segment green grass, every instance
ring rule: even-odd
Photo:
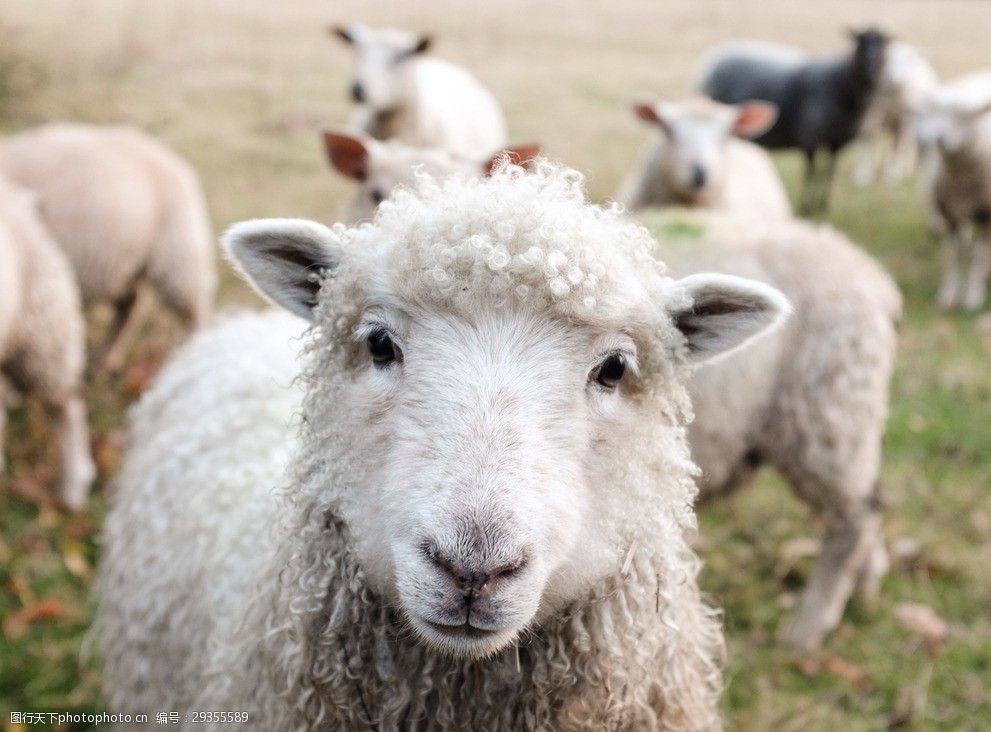
[[[738,34],[780,40],[821,50],[838,48],[842,23],[882,17],[931,52],[938,68],[949,75],[986,64],[984,30],[991,25],[991,5],[963,0],[840,0],[797,4],[786,0],[740,0],[736,3],[626,0],[607,5],[578,0],[568,10],[514,0],[457,10],[444,4],[341,1],[332,8],[320,0],[238,4],[217,0],[153,3],[129,0],[67,5],[61,0],[6,0],[0,24],[0,125],[7,132],[50,118],[133,122],[158,134],[194,163],[204,181],[216,230],[254,216],[304,216],[331,222],[351,192],[348,184],[327,172],[316,131],[346,118],[346,54],[321,29],[330,22],[357,19],[435,31],[438,54],[470,64],[504,102],[515,140],[540,140],[550,153],[588,172],[592,197],[612,195],[647,137],[625,105],[647,92],[674,98],[686,95],[703,49]],[[925,230],[922,205],[913,185],[852,187],[849,156],[843,157],[828,221],[864,246],[894,274],[906,300],[881,474],[888,505],[884,528],[890,546],[900,548],[876,609],[852,603],[841,626],[819,653],[796,655],[776,640],[812,567],[807,546],[820,532],[778,477],[765,473],[754,487],[703,513],[703,586],[725,611],[729,650],[724,707],[728,728],[742,731],[991,730],[991,315],[938,314],[933,305],[939,274],[938,250]],[[97,664],[79,658],[91,616],[90,588],[99,553],[98,532],[126,437],[126,409],[182,334],[167,317],[154,317],[138,339],[125,374],[86,387],[100,477],[87,512],[69,517],[51,505],[57,452],[41,412],[31,403],[13,409],[6,449],[9,469],[0,479],[0,724],[5,732],[48,728],[10,726],[8,711],[101,710]],[[949,638],[931,648],[899,622],[895,610],[903,602],[926,604],[951,624]],[[224,303],[257,302],[225,269],[221,296]],[[790,191],[798,190],[801,159],[787,152],[776,158]]]

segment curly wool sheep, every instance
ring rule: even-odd
[[[500,105],[491,93],[467,70],[455,64],[428,56],[431,39],[398,29],[352,25],[332,28],[330,32],[351,46],[355,53],[353,79],[350,88],[352,99],[357,105],[349,124],[380,140],[397,139],[414,147],[441,148],[467,160],[483,159],[507,143],[506,122]]]
[[[674,281],[664,275],[646,230],[586,201],[579,173],[538,161],[532,174],[510,165],[483,179],[420,180],[381,205],[373,222],[349,229],[291,220],[248,221],[227,232],[225,243],[238,268],[270,299],[312,322],[303,343],[290,347],[304,326],[269,314],[243,316],[198,337],[177,353],[135,411],[133,443],[105,529],[99,619],[108,700],[112,709],[248,710],[251,730],[717,729],[722,641],[717,612],[703,602],[695,580],[700,564],[685,540],[695,529],[693,473],[683,427],[690,409],[684,383],[695,365],[749,340],[781,320],[788,303],[771,287],[733,277],[705,275]],[[293,348],[302,350],[302,365],[292,364]]]
[[[756,102],[734,105],[726,105],[704,98],[694,98],[676,102],[636,103],[633,111],[639,118],[657,128],[658,134],[640,163],[623,184],[615,199],[633,212],[645,207],[677,205],[722,210],[772,219],[791,218],[792,212],[786,190],[769,155],[757,145],[737,137],[754,137],[766,131],[778,117],[773,104]]]
[[[821,552],[787,636],[792,646],[813,649],[838,623],[855,586],[869,602],[875,599],[888,564],[881,527],[878,478],[891,375],[896,352],[896,325],[901,313],[901,296],[890,275],[877,263],[835,230],[798,221],[754,225],[753,220],[702,212],[673,211],[641,218],[662,242],[658,253],[679,276],[701,271],[719,271],[755,279],[779,288],[794,306],[794,315],[786,325],[743,351],[701,369],[689,382],[695,416],[688,432],[692,455],[702,470],[699,486],[703,501],[742,488],[765,463],[777,469],[825,527]]]
[[[202,190],[194,170],[162,143],[131,127],[52,123],[0,140],[0,171],[16,183],[35,192],[43,221],[72,263],[85,307],[104,302],[115,306],[115,318],[93,360],[112,369],[122,368],[126,343],[136,327],[135,309],[139,283],[148,282],[164,305],[193,327],[203,326],[210,317],[217,279],[212,235]]]
[[[34,395],[42,400],[54,423],[60,445],[62,466],[59,499],[66,507],[82,509],[96,471],[90,452],[85,403],[81,395],[85,340],[79,295],[69,263],[37,217],[33,195],[0,177],[0,470],[3,466],[3,435],[5,431],[4,386],[6,380],[20,393]]]

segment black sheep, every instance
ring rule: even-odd
[[[882,68],[888,37],[875,28],[850,32],[855,43],[852,52],[840,57],[827,59],[808,58],[797,50],[754,44],[740,44],[728,47],[714,58],[701,82],[702,91],[715,100],[733,104],[751,100],[764,100],[776,104],[779,110],[778,120],[767,132],[753,141],[769,149],[796,148],[803,151],[807,161],[805,178],[799,211],[806,214],[826,210],[838,151],[855,137],[874,94]],[[827,154],[825,165],[816,165],[817,151],[824,148]]]

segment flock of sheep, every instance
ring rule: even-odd
[[[0,364],[11,387],[43,396],[57,426],[63,458],[61,501],[79,509],[94,475],[81,392],[85,363],[84,306],[109,301],[117,314],[90,368],[119,367],[143,286],[198,330],[168,362],[132,414],[131,443],[105,525],[96,635],[104,660],[105,690],[112,711],[139,714],[155,709],[245,710],[256,730],[467,729],[718,729],[723,643],[718,611],[705,602],[697,582],[695,503],[739,489],[765,464],[776,468],[825,526],[822,548],[786,639],[797,648],[815,648],[835,626],[854,592],[874,599],[887,566],[878,478],[901,298],[889,273],[839,232],[796,218],[766,148],[801,148],[808,161],[800,211],[825,208],[838,151],[859,135],[865,148],[856,175],[869,180],[881,129],[896,135],[889,176],[905,175],[917,150],[933,228],[946,235],[949,254],[938,305],[981,308],[991,253],[991,73],[941,85],[920,53],[873,30],[854,33],[851,52],[835,59],[813,59],[796,49],[749,43],[717,50],[705,67],[698,97],[677,101],[640,100],[632,108],[657,134],[611,204],[588,202],[581,173],[540,157],[537,145],[509,146],[500,105],[467,71],[430,56],[428,38],[357,26],[332,31],[354,49],[353,118],[323,136],[330,164],[358,185],[333,228],[302,220],[258,220],[232,226],[221,243],[236,270],[280,310],[243,313],[208,326],[216,283],[212,238],[199,182],[190,167],[159,143],[132,129],[53,124],[0,142]]]

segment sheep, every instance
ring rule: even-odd
[[[639,118],[658,128],[659,134],[636,169],[626,180],[615,198],[633,212],[647,206],[665,206],[678,205],[736,211],[770,219],[791,218],[791,208],[787,193],[769,155],[757,146],[733,136],[751,137],[764,133],[774,122],[778,114],[773,105],[757,102],[728,106],[702,97],[679,102],[635,103],[633,110]]]
[[[358,105],[348,125],[360,129],[380,140],[395,138],[415,147],[443,148],[464,159],[480,160],[507,144],[507,130],[503,112],[492,94],[464,68],[446,61],[424,56],[431,44],[430,39],[397,29],[378,29],[357,25],[331,28],[331,32],[354,48],[355,66],[350,89],[352,98]]]
[[[763,464],[772,466],[785,477],[793,491],[826,526],[821,552],[785,637],[797,649],[814,649],[838,623],[855,585],[868,604],[875,602],[888,563],[881,526],[881,499],[878,479],[901,300],[896,284],[880,265],[835,230],[794,220],[762,224],[717,212],[669,210],[642,214],[639,218],[659,238],[659,255],[677,276],[703,271],[718,271],[759,280],[782,291],[795,308],[789,323],[748,348],[697,371],[689,385],[695,417],[688,430],[692,456],[701,468],[700,497],[704,503],[742,488]]]
[[[36,395],[44,404],[54,423],[61,453],[61,481],[58,497],[62,504],[74,511],[84,506],[90,485],[96,473],[90,450],[85,403],[82,396],[85,337],[79,295],[70,264],[38,218],[32,194],[0,178],[0,471],[4,462],[2,449],[6,424],[4,392],[9,385],[24,395]]]
[[[916,155],[916,144],[913,120],[915,112],[939,84],[938,76],[926,56],[916,47],[900,41],[893,41],[888,44],[878,86],[873,100],[865,113],[857,138],[858,158],[854,171],[854,181],[862,187],[874,181],[875,171],[881,162],[885,136],[890,137],[891,148],[885,169],[885,177],[888,183],[896,183],[904,180],[914,167]]]
[[[211,229],[199,180],[191,167],[159,142],[132,127],[52,123],[0,140],[0,172],[16,183],[35,192],[43,221],[72,263],[85,307],[110,302],[116,313],[92,360],[108,370],[118,370],[123,366],[126,346],[139,321],[136,315],[140,284],[149,282],[165,306],[194,328],[204,325],[211,315],[216,276]]]
[[[677,281],[665,277],[645,229],[587,201],[580,173],[537,159],[531,172],[504,165],[487,178],[421,179],[380,206],[373,221],[350,229],[294,220],[262,220],[235,225],[223,239],[233,263],[268,299],[311,322],[301,341],[302,323],[277,326],[253,314],[197,336],[172,358],[134,412],[133,441],[105,528],[97,625],[111,709],[246,710],[253,730],[421,729],[454,730],[717,729],[722,641],[717,612],[702,601],[696,582],[699,561],[689,547],[695,490],[683,425],[690,409],[684,383],[693,368],[779,325],[789,304],[774,288],[731,276],[699,275]],[[270,353],[290,342],[301,352],[302,367]]]
[[[924,103],[918,112],[917,129],[921,144],[935,151],[935,167],[928,181],[927,192],[931,230],[945,233],[943,276],[937,296],[937,305],[943,310],[961,307],[966,310],[977,310],[984,306],[988,274],[991,269],[991,70],[972,73],[938,88]]]
[[[435,177],[460,172],[469,175],[487,174],[505,154],[515,163],[524,163],[534,158],[540,151],[539,145],[525,144],[508,147],[484,159],[464,160],[443,149],[412,147],[394,139],[383,143],[362,133],[339,130],[326,130],[323,135],[325,150],[332,166],[342,175],[359,183],[359,190],[342,212],[342,222],[355,223],[372,217],[377,206],[390,195],[397,186],[411,183],[417,175],[425,173]]]
[[[855,43],[852,52],[833,59],[809,59],[796,49],[750,43],[731,45],[715,53],[702,75],[700,87],[705,94],[723,103],[737,103],[749,100],[764,100],[776,104],[779,112],[777,122],[754,142],[770,149],[799,148],[806,157],[805,177],[799,208],[804,215],[826,211],[837,153],[855,137],[875,92],[881,72],[888,38],[880,31],[869,29],[850,33]],[[817,165],[816,157],[820,148],[825,148],[826,166]]]

